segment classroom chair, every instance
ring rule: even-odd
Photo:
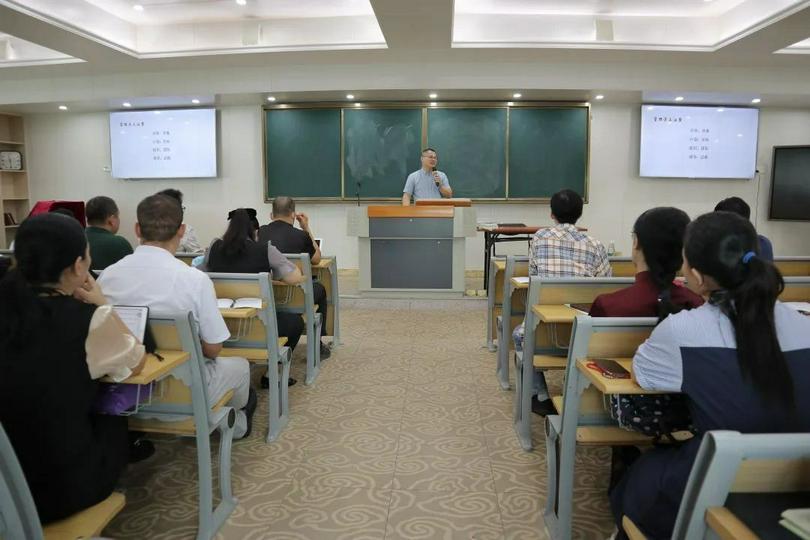
[[[715,538],[726,540],[752,540],[760,538],[792,537],[779,523],[779,513],[791,506],[789,493],[804,492],[795,504],[799,507],[806,507],[810,488],[810,434],[743,434],[732,431],[712,431],[704,435],[684,492],[672,536],[673,540],[693,540]],[[643,532],[625,515],[622,526],[631,538],[645,539]],[[747,510],[753,514],[739,518],[740,509]]]
[[[73,540],[98,536],[110,521],[118,514],[125,504],[125,496],[115,491],[105,500],[70,517],[50,524],[43,528],[40,523],[34,501],[13,448],[1,424],[0,425],[0,538],[10,540]]]
[[[224,343],[220,356],[236,356],[245,358],[253,365],[266,365],[269,382],[268,396],[269,410],[267,443],[275,441],[289,421],[288,382],[290,368],[291,350],[286,346],[287,338],[278,336],[275,300],[269,273],[254,274],[207,273],[213,283],[218,298],[260,298],[263,302],[256,321],[250,321],[246,326],[241,320],[233,339]],[[230,328],[234,324],[226,319]]]
[[[573,316],[564,322],[547,322],[542,324],[539,317],[534,310],[534,306],[560,306],[572,303],[591,303],[597,296],[625,288],[634,282],[634,278],[591,278],[581,277],[559,278],[544,278],[531,275],[528,290],[524,321],[525,331],[522,351],[515,351],[514,357],[515,369],[514,426],[521,446],[528,451],[532,449],[531,432],[531,419],[533,414],[531,408],[534,371],[561,370],[566,369]]]
[[[304,278],[303,282],[295,286],[286,285],[278,281],[273,282],[276,305],[276,310],[301,314],[305,319],[306,349],[306,356],[307,360],[305,384],[309,385],[314,383],[319,373],[320,367],[320,330],[323,323],[322,315],[316,311],[312,281],[312,270],[309,253],[284,254],[288,259],[299,267]]]
[[[510,387],[509,374],[509,351],[513,350],[512,331],[519,325],[523,318],[526,305],[526,289],[516,290],[512,282],[512,277],[523,277],[528,276],[529,268],[529,258],[525,256],[515,256],[511,255],[506,257],[503,275],[503,282],[500,287],[501,305],[501,314],[495,318],[497,343],[497,354],[496,373],[501,388],[507,391]],[[498,294],[497,287],[493,286],[489,291]],[[492,298],[494,303],[497,298]]]
[[[332,348],[341,344],[340,329],[340,309],[338,281],[338,269],[336,256],[328,255],[322,255],[320,262],[313,266],[314,276],[326,288],[327,299],[329,311],[326,321],[321,322],[326,328],[325,335],[332,335]]]
[[[198,526],[197,540],[211,540],[233,511],[237,503],[232,494],[231,483],[231,452],[235,413],[232,408],[225,405],[233,395],[233,391],[229,391],[216,403],[209,403],[203,371],[205,359],[202,354],[200,340],[192,312],[180,314],[149,314],[149,324],[158,349],[181,350],[190,354],[190,359],[176,369],[162,382],[165,386],[149,405],[141,406],[138,413],[130,417],[130,430],[195,437],[197,450],[199,493]],[[220,503],[214,507],[211,449],[210,437],[215,430],[220,432],[219,466]],[[181,420],[175,420],[177,415],[186,416]]]
[[[605,409],[604,402],[605,395],[591,385],[590,380],[581,373],[577,366],[577,361],[592,358],[632,358],[639,345],[645,341],[657,324],[657,318],[594,318],[584,315],[575,317],[571,337],[571,342],[566,359],[565,384],[562,397],[552,397],[559,414],[547,416],[545,423],[548,481],[548,491],[544,519],[552,539],[559,540],[572,538],[573,487],[576,447],[580,445],[602,446],[647,445],[652,444],[652,439],[642,434],[620,428]]]

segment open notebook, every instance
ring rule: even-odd
[[[225,298],[217,298],[217,304],[219,309],[224,309],[231,308],[235,309],[242,308],[254,308],[261,309],[262,305],[262,300],[259,298],[251,298],[248,297],[244,298],[233,299]]]
[[[145,306],[136,306],[114,305],[113,308],[121,320],[128,328],[133,335],[143,344],[145,335],[149,309]]]

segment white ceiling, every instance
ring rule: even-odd
[[[615,102],[636,102],[650,95],[685,94],[700,102],[736,103],[734,96],[762,96],[764,106],[807,106],[810,102],[810,0],[248,0],[244,8],[232,0],[0,0],[0,104],[9,109],[33,112],[50,111],[59,103],[69,103],[71,111],[119,108],[125,100],[137,107],[171,95],[183,102],[200,95],[217,104],[260,103],[271,92],[284,101],[341,100],[349,91],[363,100],[420,100],[428,90],[438,90],[441,100],[506,100],[513,91],[521,91],[526,99],[584,100],[602,92]],[[143,11],[132,9],[140,1]]]
[[[807,5],[805,0],[680,0],[676,2],[663,0],[456,0],[453,39],[454,47],[559,47],[713,51],[759,27],[773,23]]]
[[[455,0],[455,13],[526,15],[591,15],[629,17],[712,17],[724,14],[747,1],[745,0],[627,0]]]

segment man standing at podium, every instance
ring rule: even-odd
[[[444,197],[447,198],[452,198],[452,190],[446,175],[442,172],[436,170],[437,160],[438,160],[436,151],[432,148],[427,147],[421,152],[421,169],[410,174],[407,179],[403,191],[402,204],[406,206],[410,205],[412,196],[415,200],[422,199],[436,199]]]

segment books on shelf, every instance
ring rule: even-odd
[[[230,308],[234,309],[245,308],[251,308],[262,309],[262,300],[259,298],[253,298],[247,297],[245,298],[232,299],[226,298],[217,298],[217,304],[219,309],[225,309]]]

